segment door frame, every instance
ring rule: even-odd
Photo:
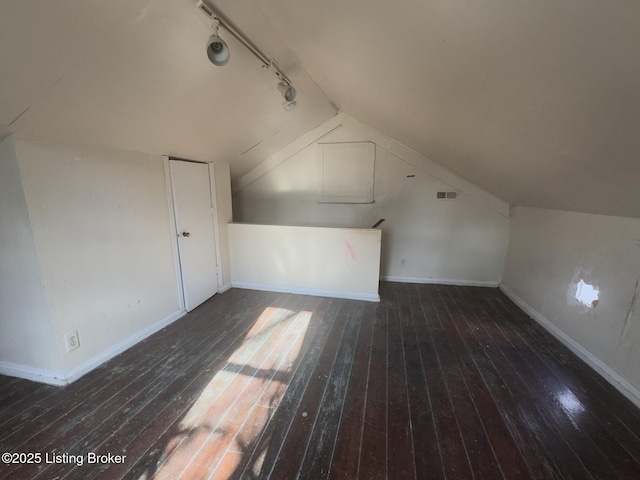
[[[163,155],[163,161],[169,213],[169,224],[172,241],[171,241],[174,264],[174,269],[176,277],[176,286],[178,294],[179,305],[180,311],[186,311],[184,285],[180,259],[180,255],[176,217],[176,210],[174,201],[173,188],[170,167],[170,160],[204,164],[208,166],[211,200],[210,206],[212,218],[215,247],[216,270],[217,288],[216,293],[220,292],[222,285],[221,256],[218,219],[218,214],[216,198],[215,178],[214,167],[212,163],[190,160]]]
[[[208,167],[209,175],[211,198],[211,209],[213,221],[215,247],[216,269],[216,275],[218,288],[216,293],[220,293],[223,286],[222,263],[222,258],[220,246],[219,223],[219,217],[217,203],[217,196],[214,167],[214,163],[207,163]]]

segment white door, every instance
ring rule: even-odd
[[[178,247],[186,310],[190,311],[218,292],[218,285],[216,269],[216,249],[214,231],[212,196],[208,165],[204,164],[184,161],[170,160],[171,183],[175,212]]]

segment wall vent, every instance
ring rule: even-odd
[[[437,192],[436,197],[438,199],[456,199],[458,195],[458,192],[454,191],[441,191]]]

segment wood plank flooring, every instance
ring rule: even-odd
[[[0,452],[40,453],[40,460],[29,464],[1,464],[0,479],[205,479],[441,479],[640,479],[640,410],[525,315],[497,289],[448,286],[382,283],[380,304],[304,296],[235,290],[216,296],[190,314],[63,389],[0,376]],[[93,463],[90,454],[125,456],[119,464],[104,457]]]

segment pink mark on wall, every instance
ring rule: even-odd
[[[346,248],[349,255],[354,262],[356,259],[356,254],[353,248],[349,242],[346,243]]]

